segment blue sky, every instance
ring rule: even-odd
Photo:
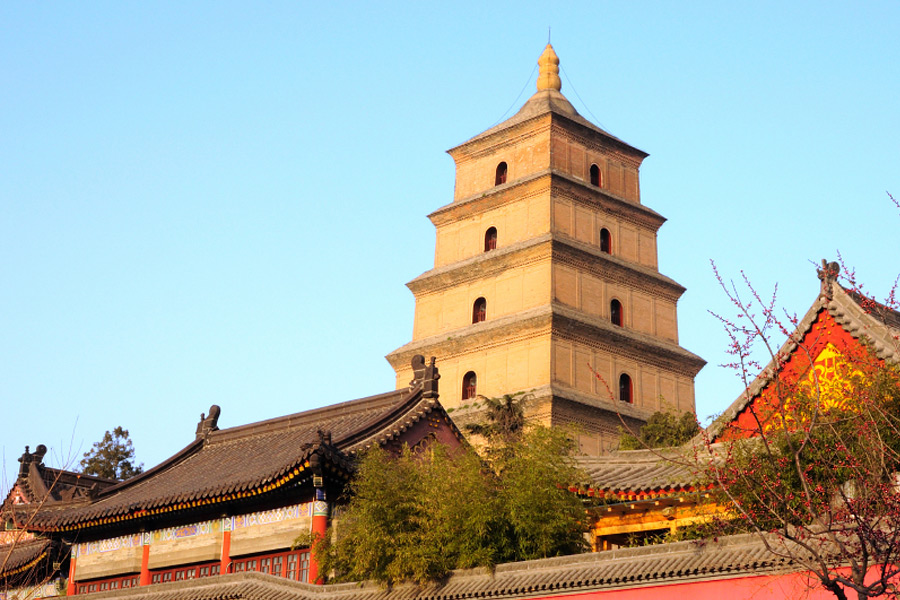
[[[403,284],[432,266],[434,233],[425,215],[452,200],[454,164],[445,151],[513,113],[534,90],[533,67],[546,41],[548,25],[563,69],[563,92],[583,115],[650,155],[642,169],[643,203],[669,218],[659,234],[660,270],[688,288],[679,305],[681,343],[710,362],[697,379],[697,407],[702,417],[720,411],[739,394],[740,383],[720,368],[726,339],[707,310],[733,313],[711,274],[710,259],[730,278],[744,270],[763,291],[779,284],[779,300],[790,312],[805,312],[818,290],[812,262],[841,253],[875,295],[886,295],[898,273],[898,213],[885,191],[900,197],[900,41],[900,3],[779,2],[391,3],[46,3],[0,4],[0,400],[5,425],[1,445],[8,483],[25,445],[48,444],[55,465],[77,458],[109,428],[129,428],[140,460],[149,468],[190,442],[198,417],[214,403],[222,406],[221,426],[231,426],[393,389],[393,373],[383,356],[411,338],[413,297]]]

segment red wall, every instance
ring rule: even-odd
[[[541,597],[541,600],[635,600],[783,600],[835,600],[835,596],[817,586],[817,581],[811,580],[803,573],[745,577],[670,584],[624,589]]]

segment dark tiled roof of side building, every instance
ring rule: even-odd
[[[434,382],[424,375],[409,388],[229,429],[217,430],[218,407],[213,407],[211,416],[201,420],[195,440],[168,460],[142,474],[104,490],[92,502],[66,507],[48,507],[34,516],[35,525],[63,529],[92,523],[114,521],[188,506],[192,507],[271,491],[308,474],[303,472],[313,454],[317,454],[334,468],[347,474],[351,468],[350,455],[370,445],[387,443],[427,415],[436,410],[443,414],[435,389],[427,387]],[[436,380],[436,370],[432,364],[426,371]]]
[[[768,552],[755,536],[746,535],[723,538],[716,542],[683,542],[498,565],[493,574],[481,568],[454,572],[444,583],[423,586],[401,585],[386,589],[374,583],[319,586],[293,582],[269,575],[243,573],[87,595],[91,598],[118,598],[138,600],[274,600],[278,599],[329,600],[454,600],[488,598],[515,598],[566,593],[596,591],[763,574],[792,570],[786,561]]]
[[[44,558],[50,550],[52,542],[47,539],[33,539],[9,544],[0,545],[0,566],[1,570],[0,577],[5,577],[16,573],[21,570],[29,568]]]
[[[30,452],[28,447],[19,459],[20,467],[15,486],[25,502],[37,504],[63,502],[85,498],[92,494],[116,484],[116,480],[93,476],[57,468],[47,467],[42,462],[48,449],[43,445],[38,445],[34,452]],[[15,490],[11,490],[4,502],[4,506],[13,501],[11,497]]]

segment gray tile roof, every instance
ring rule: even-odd
[[[697,461],[694,457],[688,454],[689,449],[679,449],[620,451],[597,457],[580,457],[577,462],[587,474],[590,482],[588,488],[589,495],[610,496],[626,499],[633,499],[637,497],[652,497],[695,490],[701,478]]]
[[[346,475],[352,470],[351,454],[371,445],[388,443],[431,412],[443,410],[436,397],[436,390],[426,390],[427,385],[436,384],[436,369],[432,366],[434,379],[417,380],[409,388],[238,427],[219,430],[207,419],[201,421],[196,439],[174,456],[144,473],[102,491],[90,502],[57,507],[45,507],[34,515],[33,526],[62,530],[120,521],[264,493],[297,480],[308,473],[302,473],[314,453]]]
[[[87,595],[91,599],[116,598],[139,600],[279,600],[283,599],[324,600],[456,600],[486,598],[515,598],[577,592],[599,591],[768,573],[791,568],[789,564],[768,552],[755,536],[746,535],[723,538],[715,542],[685,542],[498,565],[493,573],[480,569],[456,571],[443,583],[424,586],[402,585],[386,589],[372,583],[317,586],[289,581],[274,576],[255,573],[243,573]]]
[[[26,568],[35,563],[45,558],[50,551],[51,547],[51,541],[47,539],[35,539],[14,543],[0,545],[0,578],[16,572],[21,569]]]

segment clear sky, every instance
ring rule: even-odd
[[[732,313],[710,272],[710,258],[731,278],[744,269],[763,291],[779,285],[780,303],[802,315],[819,291],[812,262],[842,254],[876,295],[886,294],[898,273],[898,213],[885,191],[900,197],[900,2],[422,2],[218,2],[7,2],[0,5],[0,389],[3,463],[9,483],[25,445],[47,444],[57,466],[79,455],[118,424],[130,430],[140,460],[149,468],[191,442],[200,413],[221,404],[220,427],[232,426],[393,389],[394,376],[383,356],[412,338],[413,297],[404,284],[433,265],[434,229],[425,215],[452,200],[454,167],[447,150],[513,113],[534,91],[534,68],[550,27],[563,72],[563,92],[584,116],[650,155],[642,167],[642,201],[668,218],[659,235],[659,269],[688,288],[679,305],[681,344],[710,362],[696,380],[700,416],[722,411],[742,389],[733,375],[720,369],[726,339],[707,309]]]

